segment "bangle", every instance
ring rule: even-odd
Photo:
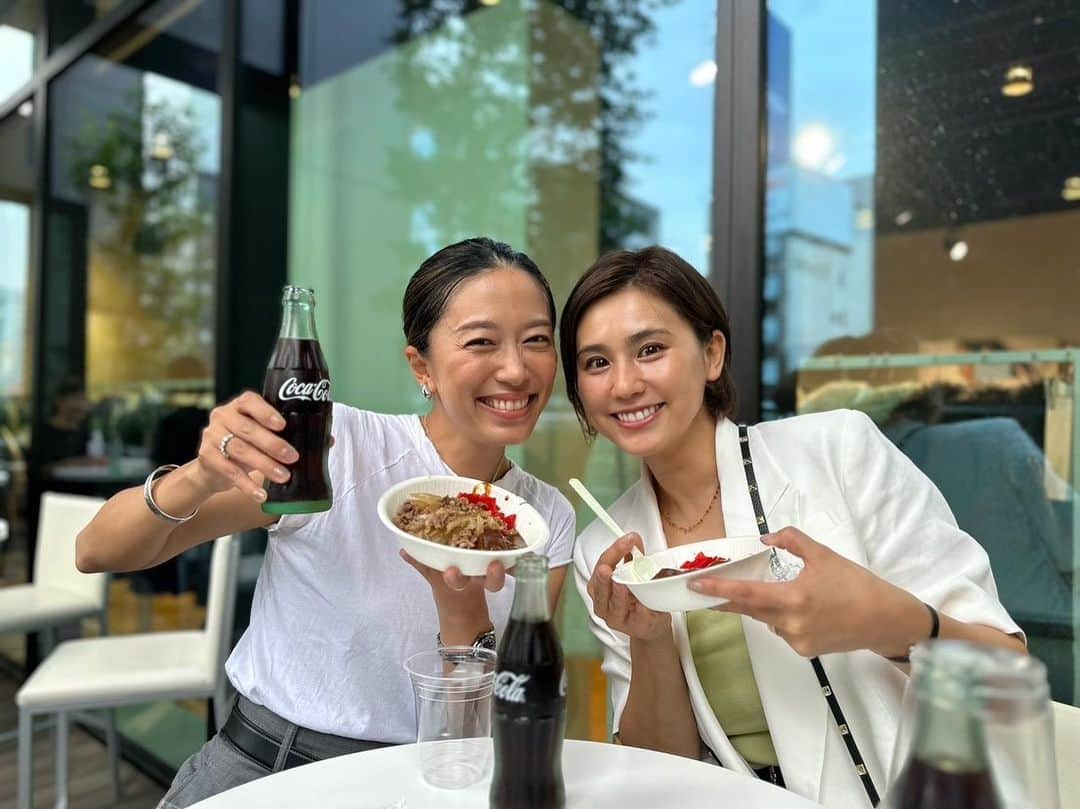
[[[173,524],[182,524],[194,518],[198,513],[198,508],[195,508],[191,514],[184,517],[179,517],[169,514],[159,507],[153,497],[153,484],[156,479],[180,467],[175,464],[166,464],[154,469],[146,478],[143,489],[144,499],[149,510],[157,517]]]
[[[924,602],[924,604],[930,613],[932,621],[931,630],[929,636],[930,639],[937,638],[940,632],[940,618],[936,609],[930,605]]]
[[[493,651],[497,651],[497,642],[496,633],[494,628],[490,628],[479,633],[472,644],[473,648],[487,649]],[[436,636],[436,643],[437,649],[441,649],[445,647],[441,639],[441,631]]]
[[[931,617],[931,628],[928,639],[938,638],[940,633],[940,617],[936,609],[927,603],[923,602],[923,606],[925,606],[929,612]],[[889,661],[897,663],[909,663],[910,659],[909,654],[901,657],[887,657]]]

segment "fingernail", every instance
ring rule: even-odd
[[[704,584],[695,580],[688,583],[688,588],[693,591],[701,593],[705,592],[705,588]]]
[[[284,482],[288,480],[289,476],[288,472],[283,468],[277,466],[274,470],[274,475],[277,480],[281,482]]]
[[[283,417],[279,416],[275,416],[272,421],[272,424],[275,428],[280,429],[285,427],[286,423]]]
[[[290,448],[286,448],[280,452],[280,456],[285,462],[289,463],[293,462],[299,458],[296,451]]]
[[[255,493],[255,497],[259,502],[265,501],[267,496],[265,490],[260,489]]]

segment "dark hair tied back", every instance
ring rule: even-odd
[[[544,291],[553,327],[556,319],[555,304],[548,281],[533,260],[525,253],[516,251],[507,244],[484,237],[477,237],[464,240],[444,247],[425,260],[409,281],[403,299],[403,327],[407,343],[422,353],[428,352],[431,331],[441,318],[452,294],[463,281],[482,272],[499,267],[515,268],[526,272],[534,278]]]

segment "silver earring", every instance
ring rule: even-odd
[[[429,400],[432,398],[432,394],[430,390],[426,384],[420,384],[420,393],[424,399]]]

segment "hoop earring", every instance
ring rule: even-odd
[[[432,397],[432,393],[426,384],[420,384],[420,392],[422,396],[425,400],[430,400]]]

